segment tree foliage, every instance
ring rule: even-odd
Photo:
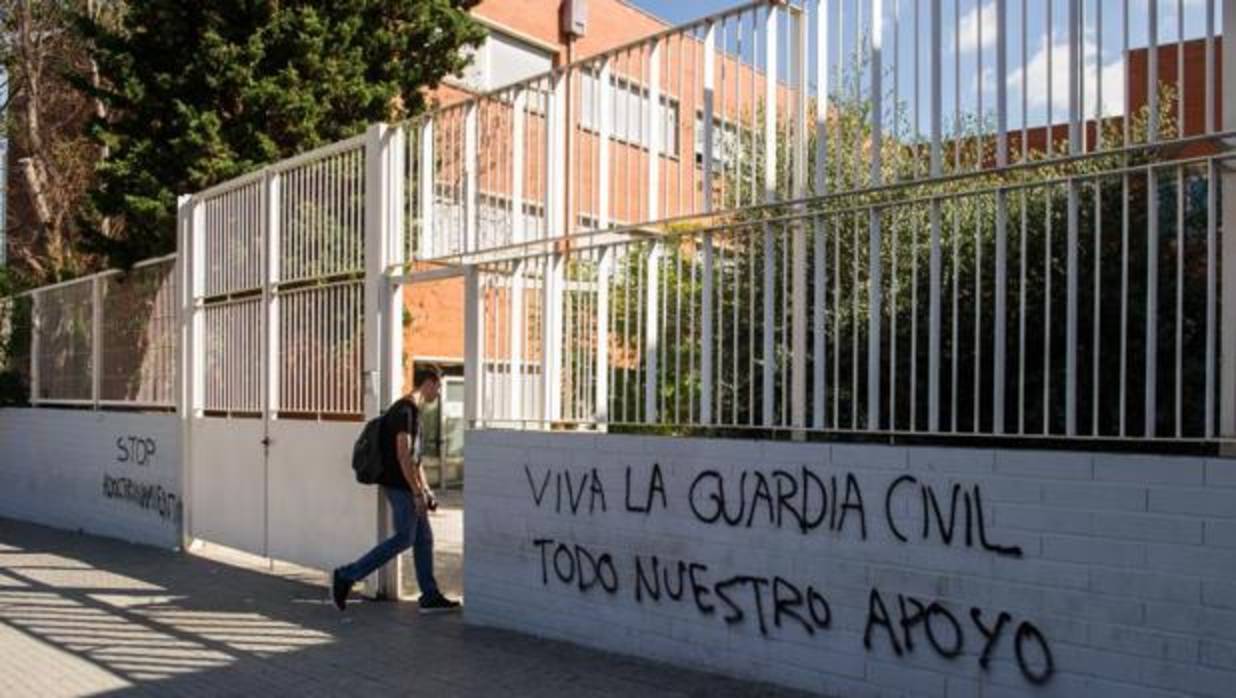
[[[76,218],[93,177],[94,164],[100,153],[83,132],[93,107],[74,87],[69,76],[92,73],[84,41],[75,30],[74,17],[78,12],[104,25],[112,18],[113,0],[0,0],[0,61],[2,65],[4,132],[9,141],[12,180],[7,225],[11,265],[31,283],[51,283],[76,276],[88,270],[95,260],[81,250]]]
[[[102,76],[101,87],[79,78],[79,87],[106,105],[109,116],[95,120],[90,133],[110,154],[100,163],[85,215],[92,246],[122,265],[174,249],[176,196],[205,188],[271,162],[362,132],[369,123],[411,116],[426,107],[426,89],[466,66],[465,47],[479,43],[484,31],[465,12],[478,0],[223,0],[186,3],[181,0],[131,0],[115,29],[83,17],[80,24]]]

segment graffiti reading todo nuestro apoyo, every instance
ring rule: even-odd
[[[945,489],[906,474],[889,480],[878,492],[865,491],[852,472],[823,473],[809,466],[790,469],[697,472],[685,492],[669,492],[661,466],[655,463],[646,469],[625,468],[619,483],[616,470],[605,473],[616,481],[608,484],[597,468],[523,467],[534,507],[566,516],[592,516],[612,511],[645,518],[670,510],[673,504],[687,507],[693,519],[705,525],[781,530],[802,536],[824,531],[855,542],[866,542],[876,526],[901,543],[920,542],[979,551],[1006,558],[1022,558],[1021,547],[1000,542],[987,529],[981,485],[955,483]],[[753,623],[762,635],[780,632],[825,633],[833,626],[833,611],[825,587],[768,574],[719,574],[715,568],[698,561],[635,553],[626,565],[619,565],[613,553],[567,541],[539,537],[531,540],[540,562],[539,574],[542,585],[573,587],[582,593],[629,594],[636,604],[686,603],[703,616],[718,617],[726,624]],[[862,642],[866,650],[884,644],[898,657],[925,651],[950,660],[973,656],[984,671],[999,653],[1010,652],[1024,678],[1035,685],[1047,682],[1054,672],[1054,661],[1046,635],[1031,621],[1006,612],[954,604],[870,587]],[[618,568],[633,570],[624,580]]]

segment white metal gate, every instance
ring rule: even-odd
[[[372,489],[355,485],[349,465],[351,446],[364,415],[372,412],[382,395],[368,396],[364,376],[377,374],[364,349],[381,344],[366,335],[366,307],[374,308],[375,298],[367,298],[367,238],[380,232],[369,166],[377,162],[384,130],[372,128],[368,134],[337,143],[187,198],[181,204],[182,250],[186,250],[186,400],[187,535],[268,557],[326,569],[352,557],[377,538],[378,503]]]

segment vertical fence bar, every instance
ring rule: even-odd
[[[1219,325],[1221,330],[1219,435],[1226,438],[1236,437],[1236,244],[1222,244],[1220,265],[1220,313]],[[1223,24],[1222,61],[1222,74],[1228,77],[1226,83],[1232,84],[1231,76],[1236,76],[1236,0],[1223,0],[1222,11]],[[1223,230],[1228,238],[1236,228],[1236,171],[1233,167],[1233,160],[1220,162],[1218,168],[1222,173],[1221,181]],[[1225,89],[1223,93],[1223,130],[1228,131],[1236,130],[1236,89]]]
[[[703,271],[700,319],[701,335],[699,339],[700,357],[700,423],[706,426],[713,423],[714,359],[714,240],[710,230],[703,236]],[[714,164],[714,128],[716,93],[716,50],[717,26],[715,22],[708,22],[703,45],[703,83],[702,128],[703,135],[702,158],[703,205],[705,214],[711,214],[714,208],[713,176]]]
[[[1147,0],[1147,30],[1148,34],[1147,49],[1147,74],[1148,123],[1147,138],[1148,142],[1158,141],[1159,119],[1158,64],[1158,0]]]
[[[1159,231],[1159,205],[1158,176],[1153,167],[1147,167],[1147,287],[1145,337],[1144,420],[1144,437],[1151,438],[1155,437],[1157,387],[1158,283]]]
[[[814,259],[813,276],[813,394],[812,427],[821,431],[826,425],[826,386],[827,364],[826,343],[827,321],[826,309],[827,295],[827,232],[825,216],[816,215],[813,219],[814,229],[813,252]],[[817,88],[815,121],[816,127],[816,149],[815,194],[822,197],[827,191],[828,136],[827,131],[829,85],[828,62],[829,37],[828,0],[817,0],[816,51],[816,74]]]
[[[791,391],[791,425],[801,428],[806,426],[807,307],[809,302],[807,287],[807,237],[804,220],[798,216],[792,223],[792,288]],[[808,141],[807,122],[808,60],[808,24],[807,9],[805,5],[792,17],[795,21],[791,54],[795,92],[793,135],[792,197],[797,200],[807,197]],[[798,209],[801,214],[805,209],[800,205]]]
[[[465,387],[464,412],[464,421],[467,429],[478,428],[484,392],[483,388],[484,378],[482,372],[484,357],[484,316],[486,305],[486,296],[481,293],[480,283],[481,275],[476,265],[467,265],[464,270],[464,383]]]
[[[609,280],[612,272],[614,250],[611,246],[599,249],[596,279],[597,289],[596,314],[596,359],[594,408],[595,420],[600,426],[609,422],[609,379],[610,311],[610,287]]]
[[[382,165],[387,188],[386,207],[383,212],[387,220],[384,239],[383,279],[379,290],[383,317],[383,331],[379,394],[380,404],[389,406],[403,391],[403,314],[404,310],[402,287],[390,278],[389,270],[402,270],[408,261],[406,257],[408,228],[406,224],[408,132],[405,128],[393,127],[390,132]],[[348,294],[347,287],[340,286],[340,295]],[[345,399],[345,411],[351,411]],[[351,235],[344,238],[351,244]]]
[[[931,231],[930,249],[929,294],[928,428],[931,433],[939,430],[940,356],[941,328],[941,205],[938,196],[931,199],[930,219]],[[941,176],[942,158],[942,86],[941,77],[942,57],[941,0],[931,0],[931,138],[931,177]]]
[[[93,409],[98,410],[101,395],[103,360],[102,342],[103,312],[103,281],[101,276],[96,274],[91,279],[91,361],[90,365],[91,375],[91,400]]]
[[[419,127],[420,153],[419,157],[418,186],[419,191],[418,201],[420,209],[418,213],[421,223],[417,254],[421,259],[435,256],[437,252],[435,245],[437,236],[434,221],[434,207],[436,196],[434,181],[434,130],[432,117],[427,117]]]
[[[276,290],[281,278],[281,256],[280,199],[281,175],[275,172],[268,171],[263,181],[263,214],[265,222],[266,236],[264,251],[264,266],[265,278],[263,284],[264,326],[263,330],[264,346],[263,356],[264,370],[262,408],[265,421],[275,420],[279,407],[279,372],[281,347],[279,340],[280,322],[279,309],[280,295]]]
[[[869,296],[867,356],[867,430],[876,430],[880,428],[881,410],[880,389],[881,383],[882,291],[882,274],[881,251],[882,225],[881,210],[873,205],[869,213],[868,258],[868,292]],[[882,0],[872,0],[870,37],[871,51],[871,83],[870,186],[879,187],[882,183],[882,58]]]
[[[660,262],[665,248],[660,240],[652,242],[652,248],[646,259],[646,279],[647,287],[645,321],[645,421],[651,424],[659,421],[660,389],[661,315]],[[659,202],[661,138],[660,82],[662,42],[658,40],[652,42],[649,52],[648,81],[648,100],[645,106],[645,134],[648,141],[646,194],[647,206],[646,217],[651,221],[660,218]]]
[[[1008,192],[1002,188],[996,194],[996,222],[994,338],[992,379],[992,396],[993,434],[1003,434],[1005,430],[1004,408],[1006,379],[1007,309],[1007,244]],[[1005,168],[1008,164],[1007,37],[1007,0],[996,0],[996,10],[997,142],[996,163],[998,168]]]
[[[1066,436],[1076,436],[1077,388],[1077,337],[1079,208],[1079,184],[1075,178],[1070,177],[1067,184],[1066,317],[1066,385],[1065,390]],[[1069,153],[1075,156],[1083,151],[1081,115],[1081,78],[1083,66],[1082,47],[1082,21],[1081,0],[1069,0],[1068,18],[1069,130]]]
[[[202,236],[202,229],[194,227],[194,212],[197,207],[191,196],[181,195],[177,202],[177,225],[178,229],[176,275],[179,294],[177,338],[179,351],[175,363],[176,384],[175,401],[181,434],[180,457],[181,493],[184,504],[179,529],[179,539],[183,549],[191,539],[192,497],[192,420],[196,414],[195,405],[201,393],[195,394],[195,380],[197,364],[202,349],[196,345],[195,324],[200,316],[195,307],[195,300],[199,281],[197,256],[195,252],[195,238]]]
[[[478,130],[479,110],[478,101],[474,100],[465,108],[463,160],[462,164],[464,184],[462,207],[464,216],[464,250],[470,252],[478,250],[478,210],[479,206],[478,173]]]
[[[526,117],[528,93],[527,89],[521,88],[516,90],[513,99],[512,129],[511,184],[511,199],[512,243],[519,243],[525,240],[525,230],[524,207],[526,175]]]
[[[778,14],[777,5],[771,4],[767,6],[764,30],[765,35],[764,104],[764,202],[771,204],[777,200],[777,74]],[[774,426],[775,410],[775,382],[777,370],[775,354],[775,253],[774,234],[771,226],[766,222],[763,226],[763,321],[762,350],[763,367],[762,378],[762,424],[766,427]]]

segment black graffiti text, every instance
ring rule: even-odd
[[[884,498],[886,521],[890,532],[900,541],[907,542],[914,539],[937,540],[951,546],[979,547],[989,552],[1012,557],[1022,557],[1021,546],[999,544],[992,541],[986,529],[981,488],[977,483],[967,487],[956,483],[949,489],[942,491],[909,475],[902,475],[891,482],[886,489]],[[897,507],[898,502],[906,504],[904,511]]]
[[[144,510],[156,511],[162,519],[178,519],[181,513],[181,505],[177,495],[164,489],[161,485],[148,483],[136,482],[126,477],[115,477],[105,474],[103,480],[103,493],[106,499],[118,499],[126,501]]]
[[[948,607],[934,600],[928,602],[903,594],[896,595],[896,603],[887,603],[877,588],[870,591],[868,611],[864,634],[864,647],[870,651],[876,638],[883,635],[896,656],[915,652],[916,647],[924,647],[946,659],[955,659],[963,654],[967,640],[967,627],[972,633],[976,631],[982,648],[978,661],[981,668],[987,669],[991,658],[1008,634],[1012,618],[1006,611],[991,617],[975,606],[969,610],[969,622],[953,613]],[[1054,672],[1054,661],[1045,636],[1032,622],[1022,620],[1013,632],[1011,642],[1017,665],[1025,678],[1033,684],[1042,684],[1049,680]]]
[[[576,586],[581,593],[598,586],[605,591],[612,594],[618,591],[618,578],[612,555],[607,552],[597,554],[578,544],[573,545],[556,541],[552,539],[534,539],[533,544],[540,550],[542,581],[543,585],[549,585],[552,571],[553,577],[563,584]]]
[[[757,523],[778,528],[795,528],[804,534],[823,527],[830,531],[845,532],[847,525],[864,541],[867,537],[867,516],[862,490],[853,474],[832,475],[824,479],[805,466],[798,471],[774,470],[767,474],[757,470],[742,470],[735,479],[714,470],[701,471],[694,479],[689,489],[689,504],[696,519],[707,524],[722,523],[737,527],[750,527]]]
[[[824,595],[812,585],[802,587],[779,576],[735,575],[713,582],[708,581],[709,567],[705,564],[680,560],[663,562],[655,555],[646,556],[636,555],[635,560],[635,574],[634,597],[637,603],[659,603],[663,600],[678,602],[688,596],[701,615],[712,615],[721,610],[723,620],[728,624],[739,624],[751,617],[762,635],[768,635],[770,626],[779,629],[786,625],[800,627],[808,636],[830,627],[832,614],[830,606]]]
[[[153,438],[130,435],[117,436],[115,444],[117,449],[116,463],[132,463],[142,467],[153,463],[157,450],[156,442]]]
[[[531,466],[525,465],[525,475],[530,488],[534,504],[539,508],[543,506],[551,506],[556,513],[578,514],[581,510],[585,510],[590,514],[607,511],[606,495],[603,483],[596,468],[580,473],[573,473],[569,470],[553,471],[547,467],[540,476],[534,476]]]
[[[633,489],[632,474],[632,468],[628,466],[625,472],[625,507],[628,512],[648,514],[653,510],[654,505],[659,497],[660,507],[663,511],[668,507],[663,477],[659,463],[653,463],[647,478],[647,485],[640,489]],[[644,496],[640,497],[641,492]]]

